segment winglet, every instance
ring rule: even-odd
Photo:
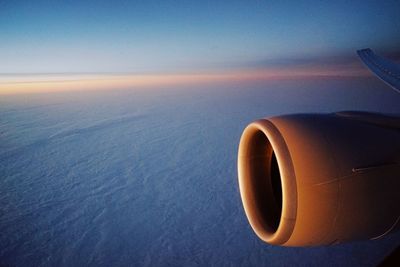
[[[386,59],[375,54],[371,49],[367,48],[367,49],[358,50],[357,53],[366,66],[378,77],[390,86],[395,90],[400,93],[400,65]]]

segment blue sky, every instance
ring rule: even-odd
[[[101,72],[136,72],[140,73],[155,72],[171,72],[217,70],[270,66],[276,64],[283,66],[314,59],[318,62],[353,56],[356,49],[370,47],[380,52],[395,52],[400,50],[400,1],[226,1],[116,1],[0,1],[0,73],[58,73]]]

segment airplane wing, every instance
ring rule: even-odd
[[[389,85],[398,92],[400,93],[400,65],[386,59],[375,54],[371,49],[367,48],[367,49],[358,50],[357,53],[366,66],[377,76]]]

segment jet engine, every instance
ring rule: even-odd
[[[246,215],[252,228],[259,238],[270,244],[288,246],[310,246],[335,244],[353,240],[376,239],[400,228],[400,117],[364,112],[341,112],[333,114],[301,114],[280,116],[258,120],[247,126],[242,135],[239,146],[238,159],[238,170],[240,193]]]

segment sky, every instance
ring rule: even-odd
[[[235,1],[189,1],[120,1],[61,1],[57,0],[41,1],[0,1],[0,74],[81,73],[139,73],[143,74],[188,73],[275,68],[276,69],[308,67],[315,70],[328,65],[339,68],[344,65],[351,65],[357,49],[368,47],[383,53],[400,54],[400,1],[265,1],[257,0]]]

